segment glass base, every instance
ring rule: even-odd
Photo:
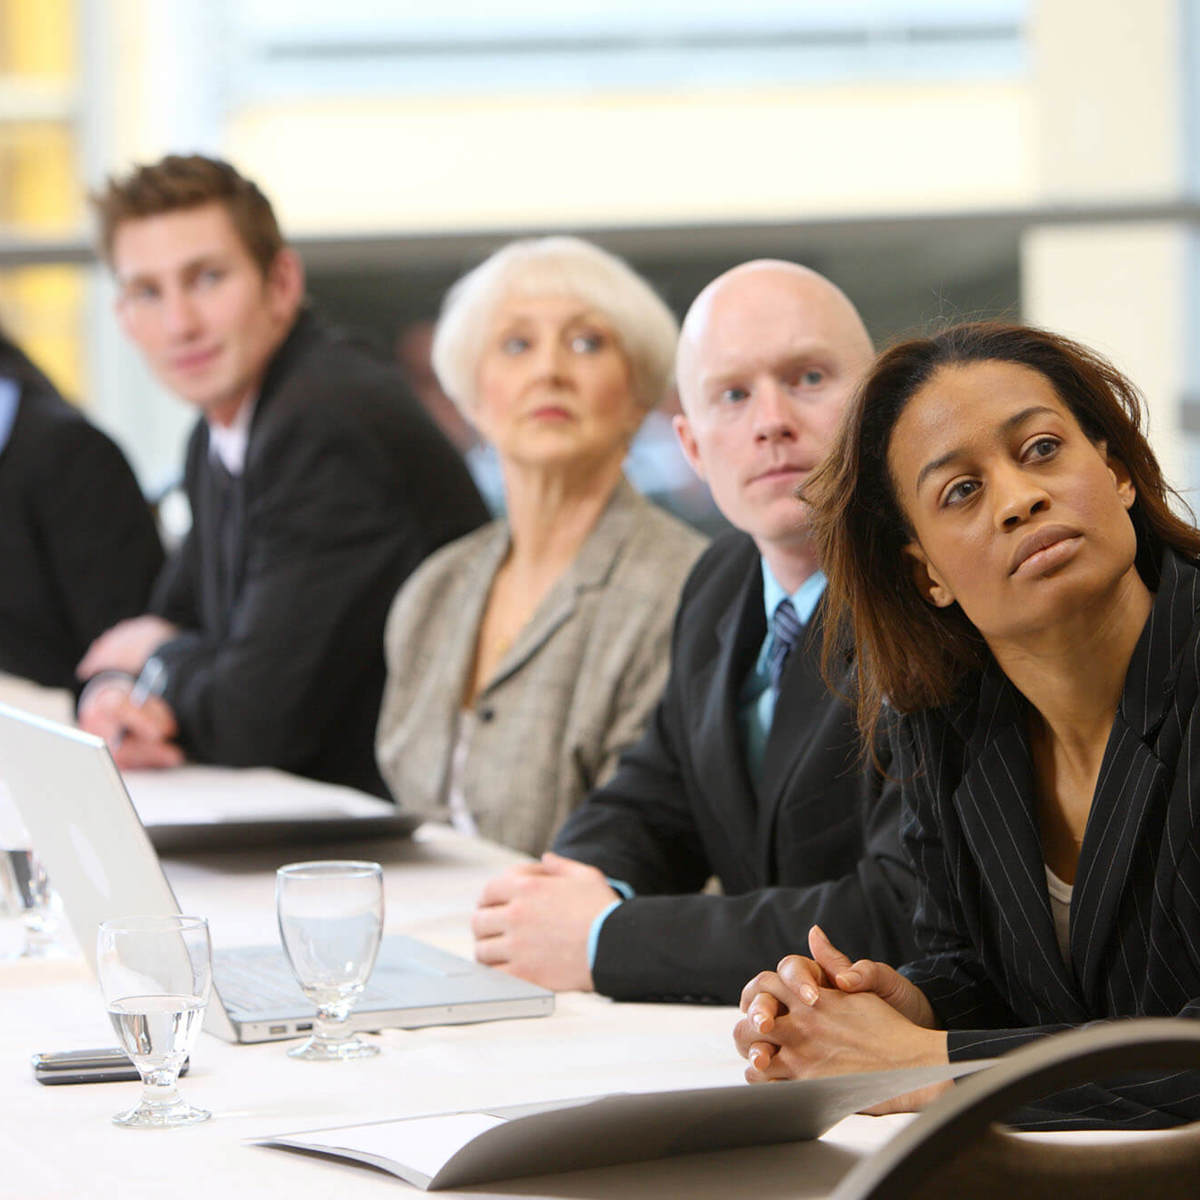
[[[157,1105],[143,1102],[130,1109],[113,1116],[112,1121],[115,1125],[132,1128],[153,1129],[183,1127],[198,1124],[211,1119],[211,1111],[189,1105],[183,1099],[169,1105]]]
[[[52,936],[46,935],[28,936],[16,957],[22,959],[56,959],[70,957],[70,951]]]
[[[56,959],[72,957],[72,951],[60,941],[53,930],[41,927],[31,926],[27,921],[4,918],[3,910],[0,908],[0,962],[17,962],[32,959]]]
[[[379,1046],[362,1041],[357,1035],[342,1039],[323,1038],[313,1035],[297,1046],[287,1051],[288,1056],[307,1061],[345,1061],[376,1056],[381,1052]]]

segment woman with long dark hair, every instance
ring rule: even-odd
[[[827,655],[856,651],[860,721],[865,729],[890,721],[905,798],[905,841],[922,887],[914,923],[920,957],[898,971],[878,962],[851,963],[814,928],[808,957],[792,956],[747,984],[736,1038],[754,1080],[988,1057],[1046,1034],[1090,1021],[1147,1015],[1200,1015],[1200,533],[1171,509],[1171,493],[1143,433],[1139,394],[1113,366],[1082,346],[1042,330],[977,322],[896,346],[878,359],[855,400],[831,458],[805,488],[827,576]],[[1021,1115],[1020,1123],[1162,1125],[1200,1117],[1200,1079],[1184,1072],[1072,1089]],[[928,1094],[903,1098],[891,1107],[917,1107]]]

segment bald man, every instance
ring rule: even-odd
[[[682,411],[675,424],[684,452],[737,532],[717,540],[698,562],[685,585],[674,627],[670,680],[642,740],[624,756],[613,778],[568,819],[551,854],[490,881],[473,919],[478,959],[557,990],[592,989],[616,998],[735,1003],[746,980],[802,944],[816,922],[851,956],[905,962],[911,949],[914,880],[899,848],[899,789],[862,764],[852,711],[824,685],[820,673],[820,599],[824,585],[796,489],[826,454],[845,404],[872,358],[871,341],[853,305],[833,284],[811,270],[786,262],[756,260],[721,275],[700,294],[685,319],[676,361]],[[716,876],[721,894],[704,885]]]

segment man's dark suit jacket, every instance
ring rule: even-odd
[[[373,739],[385,674],[382,633],[388,607],[401,582],[433,550],[482,524],[489,516],[460,457],[390,368],[335,335],[305,311],[269,365],[254,411],[243,475],[233,481],[211,455],[207,424],[199,421],[189,443],[185,478],[194,528],[159,580],[151,608],[186,631],[158,651],[166,667],[165,697],[179,720],[181,746],[195,760],[233,765],[269,765],[387,795],[374,761]],[[230,505],[230,521],[222,527],[221,512]]]
[[[825,687],[819,672],[819,618],[787,662],[757,792],[747,770],[737,724],[738,695],[766,636],[759,551],[748,535],[731,533],[717,540],[699,560],[684,587],[673,633],[671,669],[666,689],[640,743],[624,755],[613,778],[568,819],[553,848],[632,886],[637,896],[614,908],[601,927],[593,970],[596,990],[617,998],[735,1002],[745,982],[789,952],[807,953],[808,928],[816,922],[851,956],[902,962],[909,956],[912,901],[916,887],[899,848],[899,790],[860,764],[854,713]],[[698,894],[711,875],[718,876],[725,895]]]
[[[906,790],[904,837],[922,882],[915,920],[921,957],[903,970],[926,994],[948,1036],[950,1059],[988,1057],[1052,1032],[1092,1020],[1139,1016],[1200,1016],[1200,617],[1200,570],[1168,551],[1151,615],[1134,652],[1104,757],[1078,863],[1071,908],[1069,967],[1058,949],[1048,898],[1028,734],[1029,705],[994,666],[973,683],[962,706],[905,717],[898,731],[897,766]],[[1076,1087],[1021,1113],[1014,1123],[1063,1127],[1114,1123],[1131,1128],[1200,1119],[1200,1079],[1195,1072],[1145,1077],[1130,1087]]]
[[[0,670],[52,687],[75,687],[75,667],[93,639],[119,620],[143,612],[164,557],[154,521],[130,467],[116,445],[43,382],[33,379],[22,382],[15,422],[0,455],[0,659]]]

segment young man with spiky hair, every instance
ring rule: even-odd
[[[78,666],[81,677],[93,679],[80,698],[81,725],[107,738],[121,767],[168,766],[187,759],[231,765],[268,765],[385,794],[373,757],[373,736],[384,675],[381,629],[397,586],[430,551],[480,525],[488,515],[459,456],[407,392],[396,372],[333,332],[306,306],[302,260],[283,240],[269,202],[257,186],[226,163],[206,156],[170,156],[110,181],[92,200],[99,215],[102,252],[117,281],[116,317],[161,384],[200,412],[188,447],[185,480],[194,526],[158,580],[148,613],[114,626],[95,641]]]

